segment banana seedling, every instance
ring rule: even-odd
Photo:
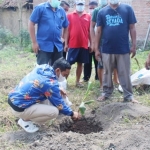
[[[79,110],[78,111],[82,114],[80,115],[84,115],[86,108],[85,104],[86,105],[88,105],[94,102],[94,100],[85,101],[85,100],[87,97],[91,88],[92,83],[90,82],[88,82],[88,87],[83,99],[83,100],[80,105],[79,108]]]

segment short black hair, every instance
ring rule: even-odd
[[[98,3],[96,1],[92,1],[88,3],[90,4],[88,5],[93,5],[98,6]]]
[[[54,62],[54,63],[52,67],[53,67],[54,70],[58,68],[60,68],[61,72],[64,71],[66,71],[66,69],[71,69],[71,65],[70,65],[68,61],[67,63],[67,60],[62,57],[58,59]]]
[[[61,1],[60,6],[63,7],[64,5],[68,5],[66,6],[70,7],[69,3],[65,1]]]

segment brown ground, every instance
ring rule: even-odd
[[[87,112],[85,116],[81,120],[77,122],[77,121],[73,122],[69,117],[65,117],[58,120],[49,127],[47,126],[42,127],[40,131],[36,133],[32,134],[26,133],[23,130],[12,133],[7,133],[0,136],[0,142],[1,144],[0,149],[5,150],[16,142],[25,143],[25,146],[23,145],[16,148],[17,149],[45,150],[150,150],[150,108],[143,106],[139,104],[123,103],[119,102],[114,102],[112,103],[103,105],[102,103],[98,103],[99,107],[91,112]],[[7,142],[8,144],[3,144]]]

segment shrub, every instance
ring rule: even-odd
[[[0,25],[0,43],[3,45],[9,44],[13,42],[14,38],[11,32],[5,28],[2,28]]]
[[[19,34],[20,40],[20,45],[23,47],[27,47],[31,44],[29,32],[27,30],[23,29],[24,30],[21,30]]]

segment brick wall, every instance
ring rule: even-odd
[[[136,27],[137,31],[137,36],[138,40],[144,41],[145,39],[148,28],[150,21],[150,0],[133,0],[132,5],[133,8],[136,15],[137,21]]]

